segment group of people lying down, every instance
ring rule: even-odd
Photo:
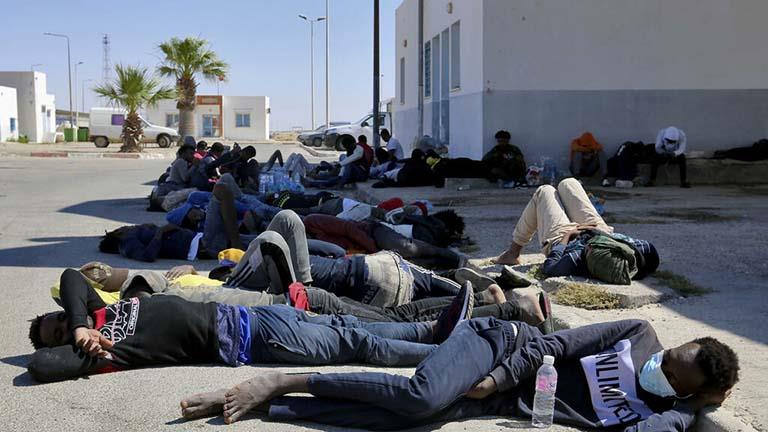
[[[278,210],[260,234],[252,233],[242,256],[230,256],[235,266],[221,266],[202,277],[190,264],[162,272],[119,269],[95,261],[64,272],[51,294],[63,310],[40,315],[31,321],[29,336],[35,349],[27,369],[36,380],[47,382],[131,368],[166,365],[218,363],[234,366],[253,364],[330,365],[348,363],[416,367],[411,377],[377,372],[304,374],[264,373],[228,389],[188,396],[179,402],[184,419],[221,415],[230,424],[249,412],[261,412],[274,421],[304,420],[344,427],[390,430],[487,415],[529,417],[532,411],[535,375],[545,355],[553,355],[559,376],[554,421],[575,426],[617,428],[629,431],[688,430],[700,408],[722,403],[738,380],[738,357],[728,346],[708,336],[665,350],[649,322],[626,320],[555,331],[547,294],[519,291],[531,282],[508,265],[516,264],[522,249],[537,234],[546,259],[544,272],[589,276],[622,284],[654,272],[660,260],[652,243],[618,234],[597,215],[578,182],[566,179],[557,187],[539,187],[518,221],[510,248],[496,259],[504,265],[501,275],[493,278],[478,269],[468,268],[465,261],[415,254],[427,262],[420,265],[402,254],[382,247],[358,255],[326,242],[336,236],[328,233],[323,240],[307,239],[309,223],[293,210]],[[212,252],[209,241],[197,246]],[[312,397],[293,397],[293,393],[309,393]],[[231,248],[230,237],[219,245]],[[241,234],[235,219],[235,235]]]

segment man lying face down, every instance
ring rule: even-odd
[[[542,335],[537,329],[520,322],[506,322],[491,318],[476,318],[459,324],[449,338],[419,364],[411,377],[372,372],[287,375],[281,372],[258,376],[226,390],[194,395],[181,401],[182,415],[188,419],[222,414],[227,424],[236,421],[252,409],[266,413],[269,419],[279,421],[310,421],[338,426],[382,430],[398,430],[426,424],[483,416],[530,417],[532,413],[536,373],[546,355],[554,356],[558,376],[554,419],[556,423],[627,431],[685,431],[694,423],[695,413],[703,407],[722,403],[738,380],[738,357],[729,347],[710,337],[700,338],[671,349],[664,349],[649,323],[637,319],[597,324]],[[309,393],[315,397],[286,397],[291,393]]]

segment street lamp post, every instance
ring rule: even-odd
[[[325,4],[326,8],[326,21],[325,44],[326,53],[325,64],[325,103],[326,101],[325,111],[326,129],[330,127],[330,90],[329,92],[330,78],[329,72],[330,50],[329,37],[331,20],[330,22],[329,0],[326,0]]]
[[[84,61],[80,61],[75,64],[74,69],[75,94],[75,122],[74,127],[77,128],[79,123],[79,112],[78,107],[76,102],[77,84],[78,80],[77,78],[77,74],[78,66],[84,64]]]
[[[85,85],[88,81],[89,82],[93,81],[93,79],[86,79],[82,81],[82,87],[81,85],[82,90],[81,101],[81,109],[83,109],[84,111],[85,105]]]
[[[313,45],[314,37],[314,23],[317,22],[324,21],[326,17],[309,18],[305,15],[301,14],[298,17],[310,23],[310,80],[311,84],[310,89],[311,117],[311,125],[310,130],[314,130],[315,126],[314,99],[314,49]]]
[[[70,46],[70,40],[69,36],[63,34],[59,34],[46,32],[44,35],[55,37],[65,38],[67,42],[67,50],[68,72],[69,103],[70,117],[70,123],[74,124],[73,109],[72,81],[71,53]]]

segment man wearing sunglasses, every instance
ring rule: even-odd
[[[680,186],[683,188],[690,188],[690,183],[687,182],[686,165],[686,159],[685,154],[687,142],[686,134],[680,129],[671,126],[659,131],[655,145],[655,153],[652,162],[651,178],[647,186],[655,186],[656,177],[659,165],[670,163],[679,165],[680,173]]]

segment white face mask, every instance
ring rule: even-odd
[[[639,381],[642,388],[651,393],[661,397],[676,397],[676,392],[667,379],[661,367],[662,365],[664,351],[660,351],[652,356],[644,365],[640,374]]]

